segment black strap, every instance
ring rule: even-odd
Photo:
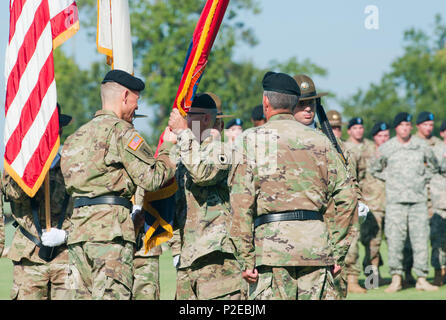
[[[77,208],[85,206],[98,205],[104,204],[113,205],[118,205],[123,206],[129,209],[130,210],[132,210],[132,202],[127,199],[122,197],[110,195],[106,195],[108,196],[101,196],[93,198],[85,197],[75,197],[74,200],[74,208]]]
[[[272,213],[264,214],[255,218],[254,223],[254,227],[256,228],[261,225],[267,223],[281,221],[290,221],[297,220],[301,221],[308,220],[318,220],[323,221],[323,216],[320,212],[316,211],[304,210],[296,210],[292,211],[289,211],[277,213]]]

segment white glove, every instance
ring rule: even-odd
[[[180,255],[178,254],[174,256],[173,257],[173,265],[177,270],[180,264]]]
[[[358,205],[358,209],[359,223],[361,224],[366,220],[369,210],[368,206],[361,202],[359,202]]]
[[[140,205],[133,205],[132,208],[131,216],[132,220],[134,220],[135,214],[140,211],[142,210],[142,206]]]
[[[43,246],[54,247],[60,245],[66,242],[67,233],[63,230],[55,228],[51,228],[49,232],[45,230],[43,230],[41,238]]]

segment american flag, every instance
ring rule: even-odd
[[[4,165],[5,169],[28,195],[33,197],[40,187],[59,148],[57,98],[53,57],[53,50],[64,42],[79,30],[78,10],[74,0],[10,0],[10,23],[9,42],[7,48],[5,66],[6,88],[4,140],[5,146]]]

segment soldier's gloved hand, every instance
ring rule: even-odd
[[[139,205],[133,205],[133,207],[131,215],[132,220],[134,224],[135,233],[136,235],[140,232],[139,231],[143,226],[145,221],[144,219],[144,215],[142,211],[142,207]]]
[[[367,215],[369,211],[369,210],[368,206],[361,202],[359,202],[358,205],[358,209],[359,223],[362,224],[366,219]]]
[[[55,228],[51,228],[49,232],[45,230],[43,230],[41,238],[43,246],[53,247],[58,246],[66,242],[66,239],[68,235],[66,231],[59,229]]]
[[[177,269],[178,269],[180,262],[180,255],[178,254],[174,256],[173,257],[173,266]]]

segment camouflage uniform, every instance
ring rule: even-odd
[[[250,299],[335,299],[338,295],[334,287],[331,269],[334,264],[343,265],[345,255],[351,242],[352,224],[358,224],[356,192],[352,179],[330,142],[324,135],[299,123],[289,114],[279,114],[271,117],[265,125],[246,130],[236,144],[236,154],[243,157],[235,162],[228,179],[231,190],[231,207],[234,215],[231,230],[231,238],[236,250],[236,255],[242,270],[257,268],[259,275],[258,281],[250,287]],[[333,217],[324,217],[324,221],[315,220],[270,222],[257,227],[254,234],[253,222],[256,217],[281,212],[301,209],[324,213],[331,197],[337,206]]]
[[[73,294],[69,281],[68,250],[66,244],[60,246],[58,255],[50,262],[43,260],[39,257],[39,247],[22,233],[20,226],[39,240],[39,236],[33,219],[31,199],[6,172],[3,178],[3,191],[7,200],[11,203],[12,216],[19,227],[15,232],[8,254],[14,265],[13,270],[13,286],[11,292],[11,300],[64,300],[71,299]],[[62,211],[64,199],[67,195],[63,177],[58,163],[50,172],[51,222],[52,227],[57,227]],[[41,228],[45,228],[45,196],[43,186],[37,193],[34,198],[39,204],[38,214]],[[66,208],[66,213],[62,228],[69,233],[71,229],[72,200],[70,199]]]
[[[385,232],[388,245],[389,268],[392,275],[403,275],[403,250],[405,241],[408,234],[414,251],[414,270],[418,277],[426,278],[428,271],[428,249],[429,229],[427,207],[427,195],[426,184],[434,174],[438,172],[439,168],[438,162],[433,153],[426,142],[416,136],[412,136],[409,142],[403,145],[394,137],[379,147],[378,151],[381,156],[372,162],[370,168],[372,175],[385,181],[386,197],[386,217]],[[442,170],[446,169],[446,162],[442,162]]]
[[[133,300],[159,300],[160,298],[159,266],[159,258],[162,253],[162,249],[161,246],[157,246],[151,249],[146,253],[143,245],[142,248],[135,253],[133,262],[134,268],[133,280],[132,297]],[[134,204],[142,206],[143,204],[144,190],[138,186],[136,194]]]
[[[176,176],[179,189],[176,194],[177,218],[181,239],[180,263],[177,274],[177,289],[176,298],[181,300],[188,299],[197,299],[201,300],[214,299],[241,299],[241,272],[233,254],[233,249],[229,240],[229,229],[232,216],[230,211],[229,196],[229,190],[227,184],[227,176],[230,168],[229,159],[229,151],[224,149],[225,144],[213,140],[212,136],[205,139],[200,145],[189,128],[179,134],[177,144],[180,161],[178,165]]]
[[[356,175],[360,190],[361,190],[361,200],[362,196],[362,191],[364,187],[366,174],[366,170],[368,161],[373,154],[375,149],[373,142],[367,139],[363,139],[363,142],[359,144],[354,143],[350,137],[345,143],[345,147],[347,151],[352,155],[351,158],[355,159],[356,167]],[[360,276],[361,269],[359,259],[359,248],[358,243],[360,236],[360,232],[358,232],[351,245],[347,254],[346,259],[346,271],[347,275],[352,275],[356,277]]]
[[[446,177],[437,173],[430,181],[430,188],[434,213],[431,219],[431,243],[432,247],[431,264],[437,270],[446,267]],[[446,145],[443,141],[434,146],[433,150],[439,162],[443,161],[444,155],[446,152]]]
[[[96,112],[95,117],[67,138],[62,153],[61,165],[68,191],[75,197],[83,196],[91,198],[106,195],[116,195],[130,200],[138,186],[148,191],[154,191],[174,176],[174,165],[169,158],[169,151],[174,144],[167,142],[163,143],[156,161],[150,148],[130,123],[118,118],[112,111],[102,110]],[[73,285],[76,287],[76,299],[130,299],[133,279],[133,260],[135,237],[134,226],[127,206],[100,204],[75,208],[73,214],[73,230],[70,234],[68,240]]]
[[[403,265],[406,275],[410,274],[413,264],[413,253],[409,237],[407,237],[403,253]],[[430,184],[427,184],[427,204],[429,219],[429,223],[432,228],[432,217],[434,213],[434,208],[433,210],[430,188]],[[418,132],[414,135],[416,136],[424,141],[433,149],[436,144],[443,144],[443,141],[437,137],[432,136],[428,139],[422,137]],[[434,221],[438,221],[438,218],[435,218]],[[434,225],[434,230],[436,227]]]

